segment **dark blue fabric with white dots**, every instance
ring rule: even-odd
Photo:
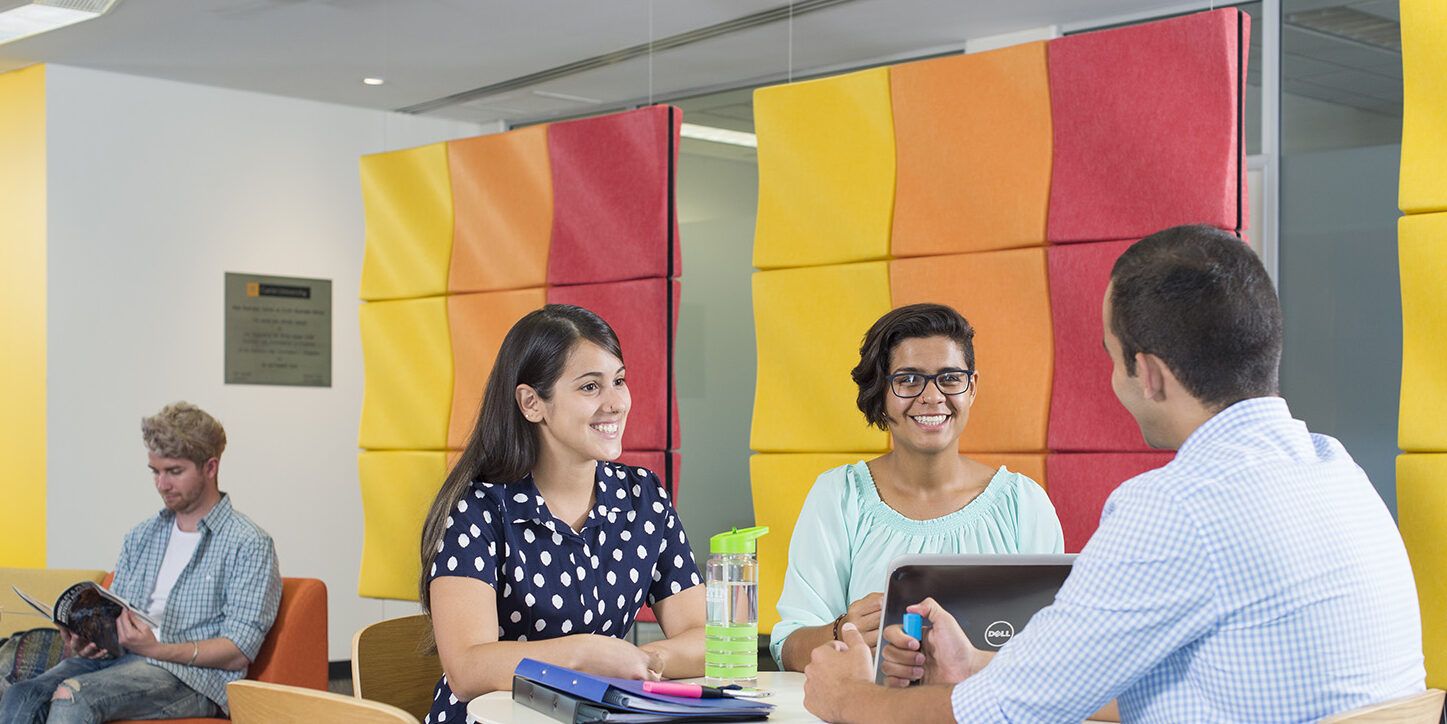
[[[683,528],[657,476],[646,469],[601,461],[596,467],[597,501],[579,533],[551,514],[530,476],[510,484],[474,482],[454,505],[427,581],[444,576],[465,576],[483,581],[496,589],[500,640],[541,640],[582,633],[623,637],[645,601],[649,605],[702,582]],[[454,697],[444,676],[437,686],[427,724],[466,721],[465,702]]]

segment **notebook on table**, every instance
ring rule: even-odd
[[[614,722],[645,724],[700,721],[757,721],[767,719],[774,706],[761,702],[732,698],[696,699],[665,695],[643,691],[643,682],[590,675],[564,667],[524,658],[515,670],[512,699],[558,721],[573,723]]]

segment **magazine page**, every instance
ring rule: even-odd
[[[151,617],[143,610],[120,597],[108,589],[99,586],[95,586],[98,593],[102,596],[129,610],[146,625],[154,629],[160,629],[160,624]]]
[[[116,618],[123,612],[123,606],[101,594],[101,589],[93,583],[86,582],[72,587],[63,592],[55,605],[55,620],[76,634],[116,657],[123,655],[124,651],[119,641]]]
[[[16,587],[12,584],[12,589],[22,600],[48,619],[55,621],[53,611],[51,607],[38,601]]]

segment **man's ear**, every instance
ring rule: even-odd
[[[543,422],[543,401],[534,388],[528,385],[520,384],[515,389],[516,402],[522,414],[529,422],[538,423]]]
[[[202,469],[203,477],[209,480],[213,480],[217,479],[219,468],[219,458],[212,457],[204,463]]]
[[[1165,396],[1167,380],[1174,381],[1174,375],[1160,358],[1152,354],[1139,352],[1135,356],[1137,374],[1136,378],[1143,398],[1158,401],[1163,401]]]

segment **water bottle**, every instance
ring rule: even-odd
[[[752,687],[757,683],[758,645],[758,608],[757,601],[758,567],[756,552],[756,539],[768,532],[768,527],[754,527],[717,534],[710,539],[710,553],[706,567],[706,598],[707,602],[705,668],[707,684],[713,686],[739,685]]]

